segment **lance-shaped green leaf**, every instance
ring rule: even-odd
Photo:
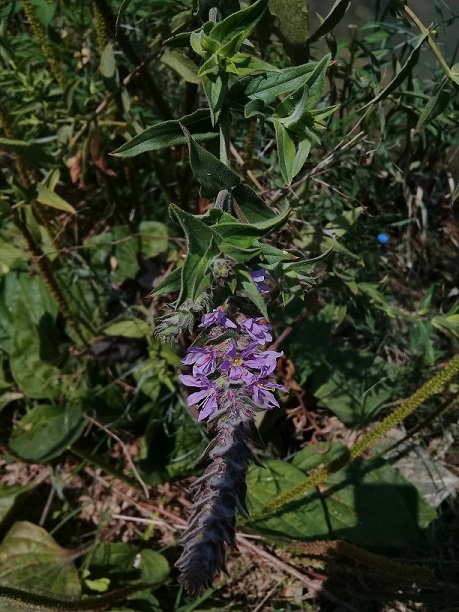
[[[67,202],[52,190],[42,183],[37,186],[37,194],[36,198],[37,202],[50,207],[72,214],[76,214],[76,210]]]
[[[432,96],[424,108],[420,115],[415,129],[418,131],[422,130],[425,126],[430,124],[446,108],[450,99],[450,93],[444,89],[445,82],[444,80],[436,94],[437,95]]]
[[[236,268],[235,270],[237,282],[236,290],[240,291],[246,295],[248,299],[250,299],[265,317],[268,318],[268,314],[266,304],[259,290],[252,277],[246,268]]]
[[[241,220],[249,223],[257,227],[273,231],[282,227],[288,218],[289,210],[287,209],[279,215],[266,205],[264,201],[252,188],[242,183],[233,189],[233,196],[238,204],[233,203],[233,207],[238,217],[241,213]]]
[[[174,205],[170,205],[170,211],[171,215],[183,229],[187,241],[188,251],[186,259],[181,271],[181,288],[178,300],[179,304],[184,302],[188,298],[195,300],[206,286],[210,283],[211,278],[208,272],[209,265],[213,258],[219,254],[218,244],[218,238],[212,229],[196,216],[186,212]]]
[[[166,49],[161,58],[161,62],[168,66],[176,72],[187,82],[196,84],[200,84],[201,80],[198,76],[198,67],[192,60],[176,49]]]
[[[191,114],[183,117],[179,120],[172,120],[159,123],[145,130],[140,134],[111,153],[111,155],[119,157],[132,157],[148,151],[155,151],[167,147],[185,144],[186,140],[181,126],[185,126],[196,140],[209,140],[218,136],[218,130],[212,124],[209,109],[199,109]]]
[[[252,248],[240,248],[226,242],[222,242],[219,246],[221,253],[231,258],[238,263],[244,263],[249,261],[262,254],[262,245],[258,242],[259,246],[255,246]]]
[[[260,100],[268,105],[280,96],[288,93],[306,85],[311,88],[312,83],[316,82],[316,77],[327,67],[331,56],[328,54],[319,61],[280,70],[278,73],[253,77],[246,77],[241,79],[231,87],[228,93],[228,97],[233,103],[240,104],[245,104],[251,100]]]
[[[157,286],[148,296],[151,297],[175,292],[180,290],[181,284],[181,268],[176,268],[163,279]]]
[[[396,75],[382,91],[359,110],[362,110],[384,99],[400,85],[411,72],[413,67],[417,64],[419,59],[421,46],[429,34],[427,32],[419,37],[418,41],[411,52],[407,60]]]
[[[286,184],[290,185],[294,177],[299,173],[307,158],[311,149],[312,144],[310,140],[302,140],[297,147],[283,123],[274,118],[274,124],[281,171],[283,177]]]
[[[226,60],[226,65],[225,69],[227,73],[232,73],[240,77],[244,77],[248,75],[269,72],[280,72],[280,69],[257,57],[243,53],[238,52]]]
[[[192,32],[190,36],[190,44],[193,50],[199,55],[207,58],[216,53],[220,48],[218,42],[209,37],[206,32],[206,25],[199,30]]]
[[[241,182],[241,177],[224,164],[215,156],[200,145],[184,130],[188,141],[190,156],[190,163],[195,177],[201,185],[201,196],[208,198],[215,198],[221,190],[228,190],[234,197],[236,202],[233,206],[241,221],[254,225],[259,229],[273,231],[283,225],[288,217],[288,209],[279,215],[267,206],[263,199],[257,195],[255,191],[247,185]]]
[[[223,212],[217,224],[212,225],[212,228],[225,244],[240,248],[246,249],[252,247],[259,239],[272,231],[271,226],[266,226],[262,227],[240,222],[232,216]],[[288,215],[288,211],[283,215],[273,218],[273,224],[284,222]],[[218,247],[223,248],[220,242]]]
[[[282,176],[287,184],[291,184],[292,180],[301,170],[309,154],[313,142],[320,143],[319,137],[313,132],[325,129],[319,122],[335,111],[336,107],[330,107],[325,109],[313,110],[320,97],[324,84],[327,63],[322,63],[313,72],[305,85],[279,103],[274,112],[272,118],[276,134],[278,152]]]
[[[225,189],[230,191],[241,182],[241,178],[223,163],[219,159],[196,142],[184,125],[183,130],[188,144],[191,168],[195,177],[201,185],[201,196],[207,198],[215,198],[220,191]]]
[[[221,45],[221,52],[228,57],[238,51],[244,41],[251,33],[263,15],[267,7],[267,0],[259,0],[256,3],[227,17],[213,27],[210,33],[210,37]]]
[[[228,75],[222,70],[218,68],[218,72],[210,72],[202,77],[202,82],[205,94],[210,108],[212,125],[215,126],[218,121],[224,101],[227,89]]]
[[[307,40],[304,44],[309,45],[318,40],[330,32],[343,18],[350,5],[350,0],[336,0],[336,1],[328,14],[319,27]]]

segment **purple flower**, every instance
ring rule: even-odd
[[[206,376],[202,376],[196,377],[188,375],[179,375],[179,380],[186,386],[201,388],[201,391],[195,392],[189,395],[187,401],[188,406],[201,403],[199,407],[200,411],[198,422],[213,414],[218,411],[218,404],[217,400],[218,386],[214,381],[210,381]]]
[[[263,345],[268,342],[272,341],[272,336],[269,332],[273,327],[267,323],[266,319],[260,317],[256,319],[248,317],[242,317],[240,324],[243,329],[248,333],[250,337],[258,342],[258,344]]]
[[[182,365],[189,365],[194,364],[193,369],[193,376],[202,375],[207,376],[215,371],[218,354],[216,350],[208,347],[200,348],[190,347],[188,350],[188,354],[182,360]]]
[[[201,323],[198,327],[202,328],[206,328],[211,325],[218,324],[222,325],[226,328],[231,328],[236,329],[237,327],[234,322],[227,318],[223,310],[218,309],[203,315]]]
[[[249,384],[253,381],[254,376],[251,372],[247,370],[247,365],[244,360],[245,354],[252,347],[258,344],[254,343],[248,347],[238,357],[235,342],[232,342],[227,354],[230,358],[223,361],[220,367],[221,370],[226,373],[230,382],[236,382],[241,380],[247,384]]]
[[[250,274],[253,280],[261,294],[269,293],[270,288],[264,281],[267,279],[272,280],[272,277],[268,275],[265,268],[261,268],[261,269],[253,271],[249,271]]]
[[[252,394],[253,401],[261,406],[266,408],[279,407],[279,404],[270,389],[279,389],[287,393],[287,389],[282,385],[275,383],[268,379],[260,379],[254,381],[250,386],[250,390]]]
[[[248,353],[249,347],[241,354],[247,353],[246,357],[250,357],[244,361],[246,366],[260,370],[259,378],[269,377],[274,371],[277,365],[277,359],[283,355],[283,352],[269,351],[256,351],[252,350]]]

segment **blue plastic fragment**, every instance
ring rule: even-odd
[[[383,244],[387,244],[389,241],[389,237],[387,234],[381,233],[382,234],[378,234],[377,238],[380,243]]]

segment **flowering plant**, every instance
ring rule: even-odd
[[[280,69],[263,60],[248,39],[265,12],[268,0],[259,0],[241,11],[238,1],[199,2],[199,15],[208,20],[195,32],[178,34],[165,42],[172,47],[190,46],[203,63],[195,70],[201,81],[208,106],[182,118],[155,125],[118,149],[114,154],[123,157],[173,144],[187,144],[192,173],[199,183],[201,196],[214,202],[205,215],[193,215],[172,204],[169,213],[182,229],[187,240],[187,253],[183,266],[172,271],[153,291],[155,296],[179,292],[173,311],[162,318],[156,330],[159,339],[174,343],[184,332],[193,330],[196,314],[205,311],[198,326],[200,334],[181,363],[192,371],[180,375],[180,382],[191,391],[186,403],[199,406],[199,421],[205,420],[213,438],[201,459],[210,460],[203,476],[194,483],[194,501],[188,528],[181,540],[183,552],[176,565],[181,573],[181,581],[192,594],[211,584],[216,572],[225,567],[225,544],[235,545],[236,508],[245,514],[245,478],[250,461],[258,462],[247,444],[256,439],[255,414],[257,409],[268,409],[279,406],[274,392],[287,390],[274,379],[277,360],[283,353],[265,348],[272,340],[266,297],[280,298],[285,306],[294,296],[301,296],[311,281],[312,264],[299,251],[279,249],[265,239],[286,225],[290,209],[271,207],[230,165],[231,121],[241,111],[246,119],[256,118],[274,132],[283,180],[288,186],[300,170],[324,126],[322,122],[337,107],[317,108],[330,57],[298,66]],[[216,139],[219,143],[219,157],[199,143]]]

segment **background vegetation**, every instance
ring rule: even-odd
[[[259,423],[264,444],[257,453],[265,467],[250,470],[248,496],[252,519],[240,524],[240,551],[231,556],[228,575],[196,601],[185,596],[171,568],[179,553],[176,545],[190,502],[188,487],[201,468],[194,463],[206,445],[206,432],[186,406],[177,378],[181,358],[193,337],[183,337],[178,345],[161,345],[154,335],[155,323],[174,296],[146,297],[165,274],[183,262],[186,240],[167,214],[170,202],[193,214],[208,208],[190,171],[186,146],[154,150],[143,135],[136,158],[109,154],[155,123],[189,114],[204,103],[193,52],[162,44],[172,35],[198,28],[208,3],[184,0],[108,1],[11,0],[0,4],[0,517],[0,610],[104,609],[133,611],[178,610],[457,610],[459,563],[458,462],[458,381],[454,367],[409,403],[401,404],[457,354],[459,333],[458,100],[457,46],[451,45],[450,31],[457,26],[459,15],[453,1],[435,0],[435,27],[420,23],[411,2],[376,2],[372,21],[345,20],[350,1],[339,0],[320,24],[302,0],[272,1],[252,40],[266,60],[282,68],[332,54],[323,106],[340,104],[295,182],[286,188],[277,157],[274,134],[253,120],[233,117],[232,165],[276,208],[287,199],[293,213],[274,246],[299,249],[313,258],[330,252],[316,263],[307,294],[292,285],[293,298],[269,306],[277,345],[285,352],[278,377],[291,393]],[[362,442],[358,458],[339,471],[347,450]],[[369,448],[364,435],[383,422],[376,444]],[[332,464],[315,483],[306,479],[316,467]],[[292,486],[308,493],[292,503]],[[391,421],[383,421],[400,406],[408,408]]]

